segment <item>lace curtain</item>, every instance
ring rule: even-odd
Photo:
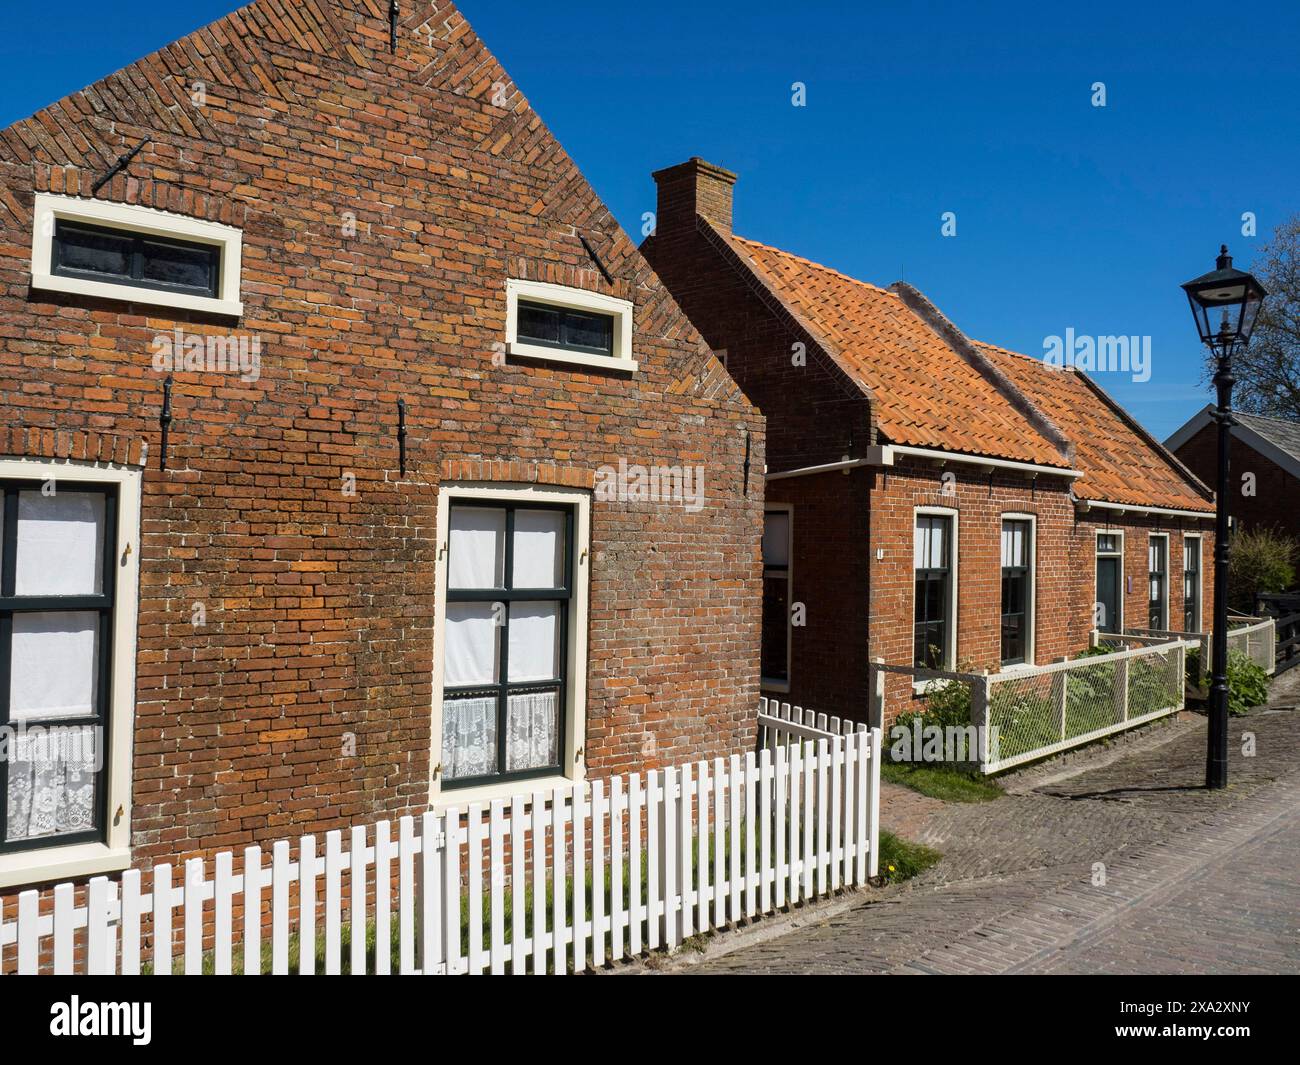
[[[94,827],[96,768],[96,730],[94,725],[17,733],[12,740],[8,773],[7,824],[6,837],[9,842],[86,831]]]
[[[508,698],[506,749],[506,771],[517,771],[559,765],[558,709],[558,693],[552,691],[513,695]]]
[[[443,706],[442,760],[444,779],[456,779],[488,775],[496,772],[496,697],[488,697],[445,700]]]

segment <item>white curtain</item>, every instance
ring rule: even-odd
[[[914,565],[916,569],[945,568],[947,558],[946,543],[949,527],[947,518],[922,516],[917,518],[914,541]]]
[[[509,651],[509,681],[516,682],[551,680],[558,676],[557,656],[559,625],[559,603],[553,602],[519,601],[510,604]]]
[[[91,611],[14,613],[13,620],[10,715],[14,722],[53,717],[92,716],[95,712],[98,648],[98,613]]]
[[[444,669],[444,684],[449,687],[495,683],[498,678],[498,626],[495,603],[451,603],[447,605]]]
[[[1002,526],[1001,543],[1002,567],[1023,567],[1027,565],[1027,556],[1026,543],[1028,527],[1028,522],[1018,521],[1005,521]]]
[[[522,589],[556,588],[562,586],[565,518],[563,512],[520,509],[515,512],[513,546],[512,587]]]
[[[7,817],[6,837],[9,842],[87,831],[94,827],[94,805],[96,774],[96,726],[83,726],[18,732],[13,738],[8,774]]]
[[[504,565],[505,510],[478,507],[453,507],[450,516],[448,587],[455,589],[478,589],[503,587]]]
[[[495,696],[461,699],[448,699],[443,702],[442,751],[443,775],[447,780],[488,775],[496,772],[496,723],[497,701]]]
[[[16,555],[15,594],[20,595],[64,595],[97,594],[101,591],[104,524],[104,496],[99,493],[60,492],[46,497],[38,491],[19,492]]]
[[[559,765],[559,705],[557,691],[509,695],[507,711],[506,771],[516,771]]]

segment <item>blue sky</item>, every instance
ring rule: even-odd
[[[1219,243],[1227,242],[1242,266],[1275,225],[1300,206],[1300,4],[1263,2],[1240,9],[1197,3],[755,3],[751,0],[667,0],[635,4],[573,0],[557,4],[462,0],[462,9],[625,226],[639,240],[642,213],[655,209],[651,171],[697,154],[737,171],[736,230],[881,285],[903,278],[922,289],[969,335],[1037,355],[1053,334],[1151,336],[1151,379],[1138,384],[1127,374],[1099,374],[1099,380],[1161,439],[1208,401],[1199,352],[1179,283],[1210,268]],[[64,0],[51,20],[48,5],[8,3],[0,43],[0,126],[20,118],[235,7],[234,0],[172,0],[165,4]],[[1242,236],[1243,213],[1255,213],[1259,237]],[[956,237],[941,236],[943,212],[956,214]],[[806,107],[790,103],[795,81],[806,85]],[[1094,82],[1105,84],[1106,107],[1092,106]]]

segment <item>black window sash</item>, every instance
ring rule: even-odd
[[[29,840],[7,841],[9,759],[0,760],[0,854],[106,840],[107,825],[106,810],[110,759],[109,718],[112,678],[113,609],[115,594],[117,531],[117,488],[99,483],[57,482],[58,491],[99,493],[105,496],[101,588],[99,595],[57,596],[15,596],[18,504],[20,491],[40,491],[43,480],[0,480],[3,505],[0,528],[0,726],[10,726],[10,697],[12,658],[13,615],[26,612],[96,612],[98,620],[98,656],[94,715],[42,719],[29,725],[47,730],[62,726],[97,727],[96,749],[102,764],[95,782],[94,827],[83,832],[42,836]]]
[[[222,260],[222,248],[218,245],[196,242],[73,221],[58,220],[56,224],[51,257],[51,273],[56,276],[64,276],[154,290],[196,295],[215,299],[219,297]],[[124,275],[85,270],[66,266],[62,260],[63,235],[69,230],[77,230],[131,239],[130,272]],[[168,246],[203,252],[208,258],[208,284],[203,287],[176,284],[144,278],[145,244]]]
[[[951,595],[951,563],[953,544],[954,522],[948,517],[920,515],[914,526],[914,538],[923,521],[943,529],[943,547],[942,566],[914,569],[914,665],[926,668],[945,668],[949,664],[947,660],[947,632]],[[935,583],[940,587],[938,617],[931,617],[928,610],[929,590]],[[928,666],[928,654],[930,646],[937,646],[940,660],[935,667]]]
[[[532,301],[520,300],[517,305],[519,309],[541,310],[556,315],[558,341],[524,335],[516,329],[516,335],[519,340],[529,344],[561,350],[572,351],[613,357],[613,344],[614,320],[612,316],[593,311],[578,311],[554,305],[537,303]],[[584,318],[596,318],[605,321],[608,342],[602,346],[584,345],[567,339],[570,321],[577,316]]]
[[[486,499],[455,499],[451,508],[474,507],[506,511],[502,588],[447,590],[447,602],[500,602],[505,604],[504,620],[497,634],[499,652],[498,681],[492,684],[443,687],[442,700],[471,697],[496,697],[496,774],[453,778],[442,775],[442,789],[449,790],[505,780],[520,780],[554,775],[557,770],[563,770],[568,722],[567,712],[569,625],[569,604],[572,598],[574,513],[572,506],[542,501],[509,501]],[[564,513],[563,587],[545,589],[511,588],[515,513],[524,508]],[[557,677],[549,681],[512,682],[508,681],[510,604],[516,601],[552,601],[560,603],[557,639],[559,664]],[[506,745],[509,695],[556,691],[558,764],[531,769],[508,772],[506,768]]]
[[[1162,630],[1167,629],[1168,620],[1167,615],[1168,596],[1167,579],[1168,571],[1167,540],[1163,541],[1164,547],[1159,546],[1162,541],[1154,538],[1149,541],[1149,554],[1154,550],[1156,564],[1158,569],[1149,568],[1148,579],[1149,605],[1149,620],[1152,628]],[[1155,596],[1150,595],[1154,584]]]

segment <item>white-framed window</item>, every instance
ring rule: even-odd
[[[791,504],[771,503],[766,505],[761,547],[763,571],[762,629],[760,659],[761,687],[768,690],[789,692],[790,688],[790,667],[792,632],[792,510]]]
[[[35,206],[31,264],[32,289],[91,296],[238,317],[243,311],[240,293],[242,234],[237,228],[146,207],[38,193]]]
[[[1123,633],[1125,586],[1124,563],[1124,532],[1119,530],[1096,530],[1095,535],[1095,597],[1093,611],[1093,624],[1100,632]]]
[[[131,748],[134,702],[141,475],[138,469],[21,459],[0,459],[0,727],[5,741],[0,766],[0,888],[124,869],[130,864]]]
[[[914,667],[949,670],[954,668],[957,644],[958,512],[951,508],[917,507],[914,514]]]
[[[1184,632],[1201,632],[1202,617],[1203,572],[1202,536],[1198,534],[1183,534],[1183,549],[1184,561],[1183,566]]]
[[[632,372],[638,368],[632,353],[633,307],[631,302],[599,293],[548,283],[509,278],[506,283],[507,310],[506,325],[506,351],[511,357],[569,363]]]
[[[1150,534],[1148,550],[1149,628],[1164,632],[1169,629],[1169,535],[1162,533]]]
[[[457,802],[539,790],[584,778],[582,754],[585,737],[590,494],[541,485],[517,486],[487,483],[445,485],[440,489],[433,686],[431,799]]]
[[[1001,530],[1001,579],[1000,656],[1001,666],[1032,665],[1035,660],[1036,598],[1036,515],[1024,513],[1003,513]]]

